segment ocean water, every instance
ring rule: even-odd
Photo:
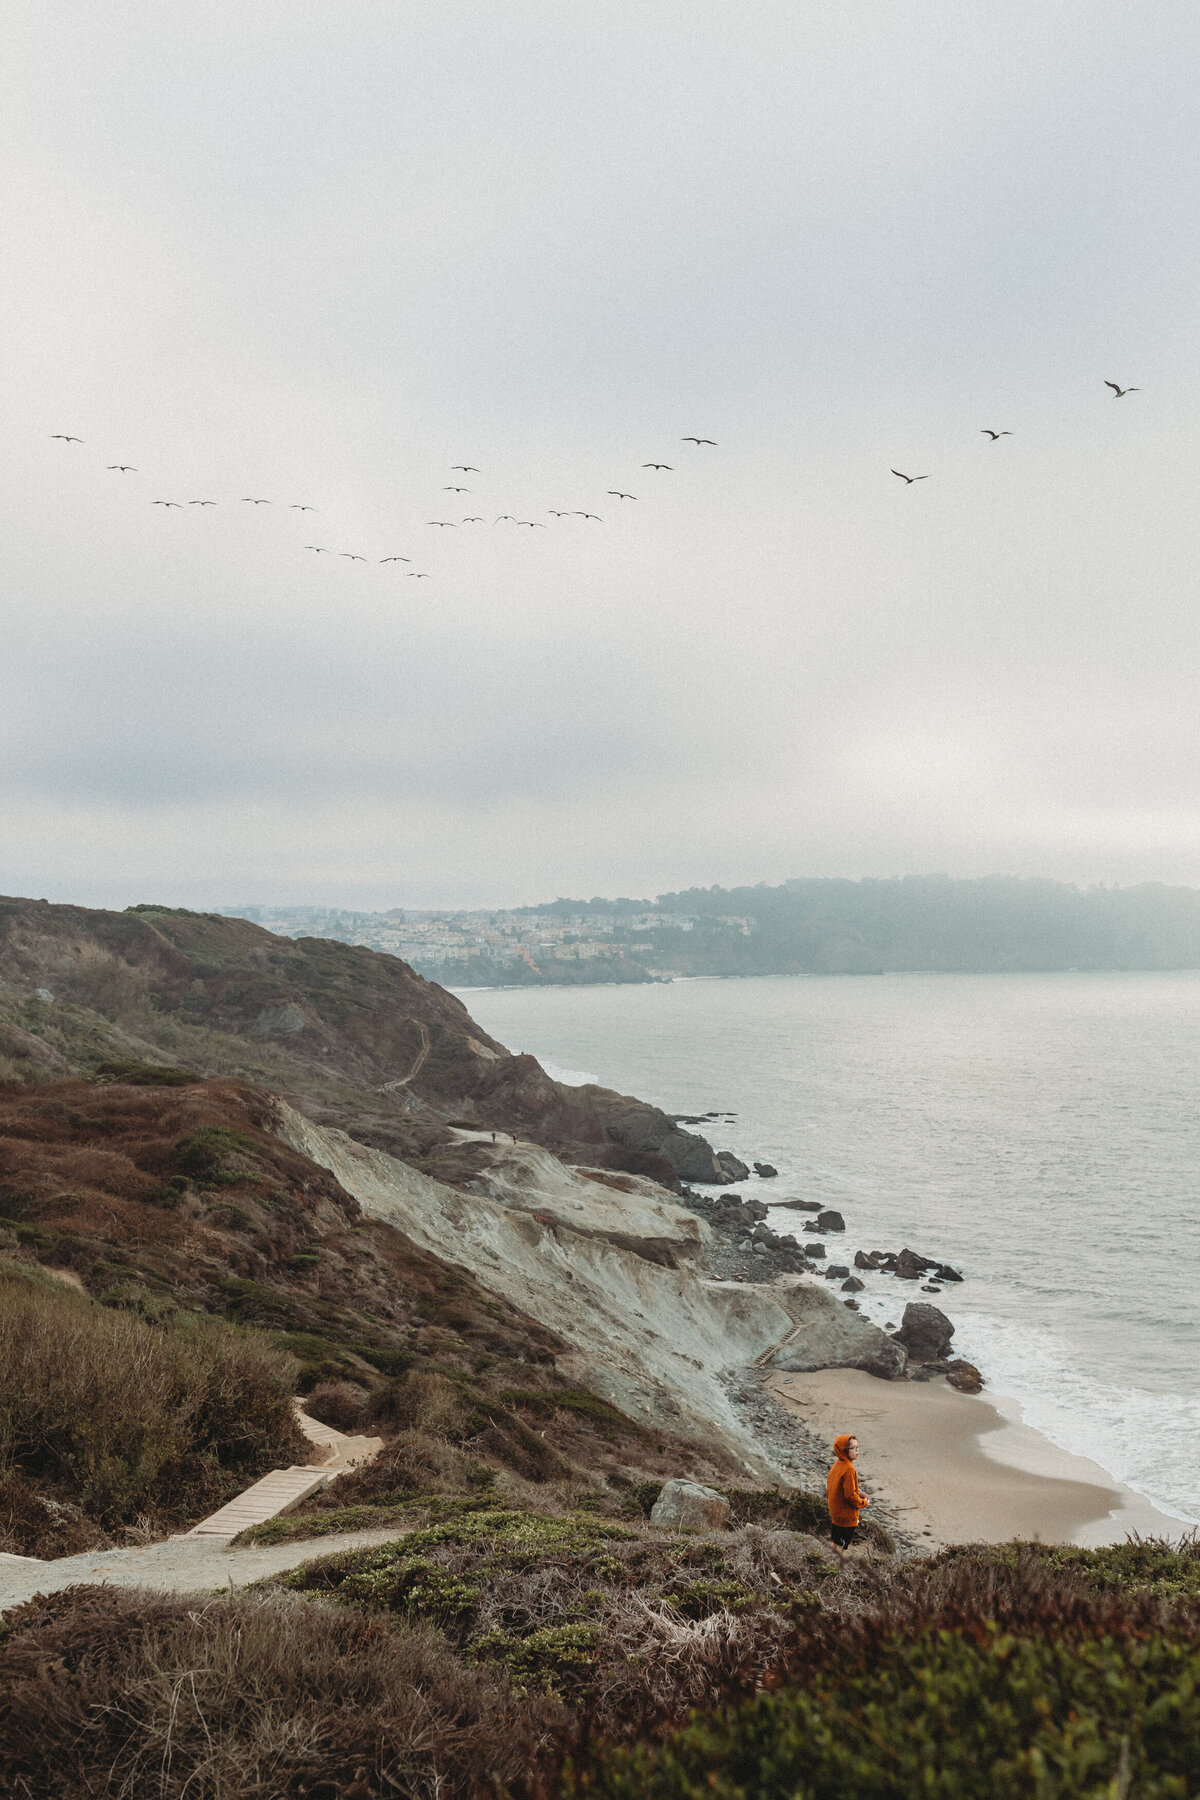
[[[596,1080],[679,1113],[733,1112],[733,1120],[703,1129],[717,1147],[776,1165],[778,1180],[748,1179],[739,1189],[765,1200],[813,1198],[844,1213],[847,1233],[827,1239],[831,1259],[851,1262],[856,1249],[909,1247],[955,1265],[967,1279],[936,1299],[956,1324],[955,1349],[982,1367],[990,1390],[1017,1400],[1025,1421],[1065,1448],[1085,1455],[1183,1522],[1200,1523],[1200,972],[1161,974],[932,975],[684,981],[635,987],[473,990],[463,996],[481,1025],[511,1049],[531,1052],[564,1081]],[[864,1311],[880,1323],[896,1322],[916,1286],[865,1274]],[[802,1215],[779,1211],[770,1222],[801,1237]]]

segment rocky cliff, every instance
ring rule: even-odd
[[[0,1076],[90,1073],[106,1062],[175,1063],[206,1076],[233,1076],[269,1086],[313,1118],[424,1167],[452,1185],[471,1178],[471,1156],[458,1149],[453,1124],[516,1133],[571,1159],[646,1175],[661,1182],[730,1180],[709,1145],[655,1108],[598,1087],[572,1088],[552,1080],[532,1056],[513,1055],[475,1024],[461,1001],[390,955],[319,938],[282,939],[245,920],[151,906],[112,912],[0,898]]]

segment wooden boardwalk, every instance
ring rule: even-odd
[[[295,1509],[337,1475],[374,1459],[382,1447],[382,1439],[347,1435],[309,1417],[296,1406],[296,1422],[315,1449],[311,1463],[273,1470],[185,1534],[185,1536],[229,1539],[250,1526]]]

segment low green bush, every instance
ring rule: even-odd
[[[989,1800],[1190,1800],[1200,1766],[1200,1634],[1180,1642],[1162,1633],[1148,1637],[1016,1636],[993,1623],[973,1632],[933,1628],[912,1636],[891,1632],[843,1667],[821,1668],[808,1686],[761,1695],[712,1718],[698,1719],[658,1746],[584,1754],[564,1781],[563,1796],[616,1800],[951,1800],[987,1795]]]

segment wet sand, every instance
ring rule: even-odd
[[[773,1374],[766,1385],[830,1445],[837,1434],[853,1430],[860,1438],[859,1480],[866,1494],[875,1489],[932,1548],[948,1543],[1005,1541],[1014,1538],[1091,1546],[1122,1541],[1131,1533],[1179,1538],[1188,1528],[1110,1478],[1096,1463],[1057,1448],[1039,1433],[1020,1423],[1014,1403],[958,1393],[939,1381],[925,1383],[885,1382],[857,1370],[828,1370],[807,1374]]]

